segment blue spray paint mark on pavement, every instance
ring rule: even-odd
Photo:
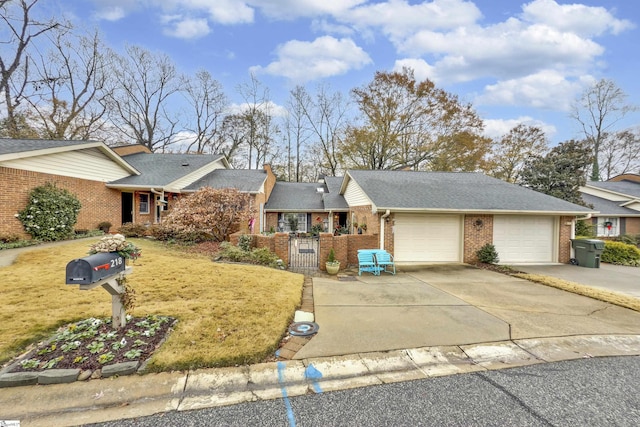
[[[317,381],[323,377],[322,373],[316,369],[313,365],[314,364],[311,364],[306,368],[305,373],[305,378],[312,380],[312,385],[316,393],[322,393],[322,390],[320,386]]]
[[[287,366],[282,362],[277,362],[278,374],[278,381],[281,386],[281,391],[286,409],[290,427],[296,427],[295,417],[292,408],[284,382],[284,370]]]

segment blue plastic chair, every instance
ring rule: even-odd
[[[382,250],[377,250],[374,254],[375,259],[376,263],[382,272],[383,271],[395,275],[396,273],[395,264],[392,255],[386,251]]]

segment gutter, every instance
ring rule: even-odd
[[[384,251],[385,235],[384,231],[385,229],[385,225],[386,221],[384,220],[390,215],[390,211],[388,208],[385,213],[380,217],[381,221],[380,222],[380,249]]]
[[[576,217],[575,221],[576,220],[587,220],[592,218],[592,214],[590,213],[588,214],[583,217]]]

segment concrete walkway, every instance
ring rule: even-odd
[[[515,266],[516,269],[533,274],[538,274],[557,278],[634,297],[640,299],[640,268],[601,263],[599,268],[588,268],[565,264],[551,265],[521,265]]]
[[[18,256],[22,253],[34,250],[44,249],[71,243],[71,242],[86,241],[97,241],[102,237],[98,236],[89,237],[80,239],[66,241],[43,243],[37,245],[11,249],[4,249],[0,250],[0,267],[4,267],[12,265]]]

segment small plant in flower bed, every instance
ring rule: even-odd
[[[68,369],[97,370],[106,364],[141,360],[145,360],[150,357],[167,335],[175,323],[175,319],[170,317],[153,315],[139,318],[128,316],[126,326],[117,330],[111,328],[111,319],[90,318],[61,328],[49,341],[40,345],[14,367],[13,372],[26,371],[38,371],[50,369]]]

